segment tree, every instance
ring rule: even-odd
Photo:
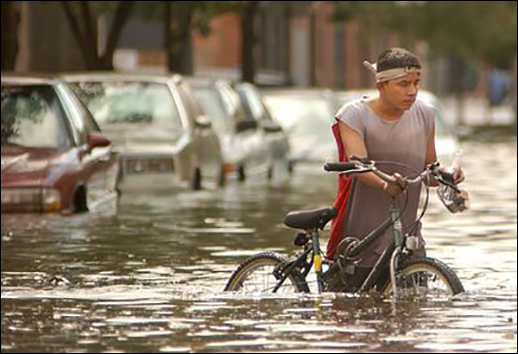
[[[17,1],[1,1],[1,70],[14,70],[16,62],[16,58],[18,53],[18,28],[20,17]]]
[[[257,23],[257,19],[261,12],[261,7],[274,6],[280,6],[286,9],[286,13],[290,13],[294,11],[299,12],[305,12],[309,9],[310,1],[299,1],[295,2],[289,1],[278,1],[274,2],[264,1],[239,1],[230,9],[240,16],[241,32],[241,81],[254,83],[257,66],[256,53],[257,47],[261,45],[262,39],[257,33],[258,28]]]
[[[145,20],[156,21],[162,21],[164,26],[164,48],[167,58],[167,67],[169,71],[184,74],[193,74],[192,35],[196,32],[206,37],[210,32],[210,21],[220,13],[227,11],[234,2],[218,1],[148,1],[139,3],[135,15]]]
[[[80,50],[87,70],[113,70],[113,56],[123,28],[128,19],[135,4],[135,1],[109,1],[105,2],[73,1],[59,1],[64,12],[70,28]],[[97,29],[97,18],[108,11],[114,11],[114,15],[112,24],[108,34],[106,45],[104,48],[100,48]]]
[[[257,37],[255,31],[255,23],[259,8],[260,1],[243,1],[241,13],[241,36],[242,34],[241,46],[242,81],[253,83],[255,82],[256,64],[255,52],[257,41]]]

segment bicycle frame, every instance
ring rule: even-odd
[[[391,226],[394,226],[393,231],[394,239],[387,247],[360,288],[360,291],[367,291],[372,288],[381,275],[389,263],[392,255],[395,250],[404,246],[404,242],[405,238],[401,221],[401,212],[393,197],[389,212],[390,216],[385,221],[354,247],[351,251],[352,256],[359,254],[383,235]],[[274,294],[279,289],[292,271],[299,266],[303,266],[303,277],[306,278],[314,264],[317,280],[318,292],[321,293],[324,288],[324,276],[327,272],[322,272],[322,253],[320,247],[318,228],[311,231],[311,239],[312,243],[293,261],[291,261],[282,267],[283,273],[273,290]],[[310,253],[312,256],[310,262],[306,262]]]

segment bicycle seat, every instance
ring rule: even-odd
[[[284,224],[291,228],[306,230],[317,229],[323,229],[327,223],[337,215],[337,210],[334,208],[326,208],[309,211],[304,211],[292,212],[288,213],[284,220]]]

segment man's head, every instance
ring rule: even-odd
[[[377,63],[373,65],[367,62],[363,63],[376,75],[377,87],[383,100],[402,110],[408,110],[415,101],[419,87],[421,75],[421,65],[417,57],[406,49],[398,48],[393,48],[383,51],[378,58]]]

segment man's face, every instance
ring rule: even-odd
[[[420,80],[420,73],[410,73],[404,77],[386,82],[378,84],[379,91],[385,100],[389,102],[397,108],[405,111],[410,109],[415,101],[419,90]]]

